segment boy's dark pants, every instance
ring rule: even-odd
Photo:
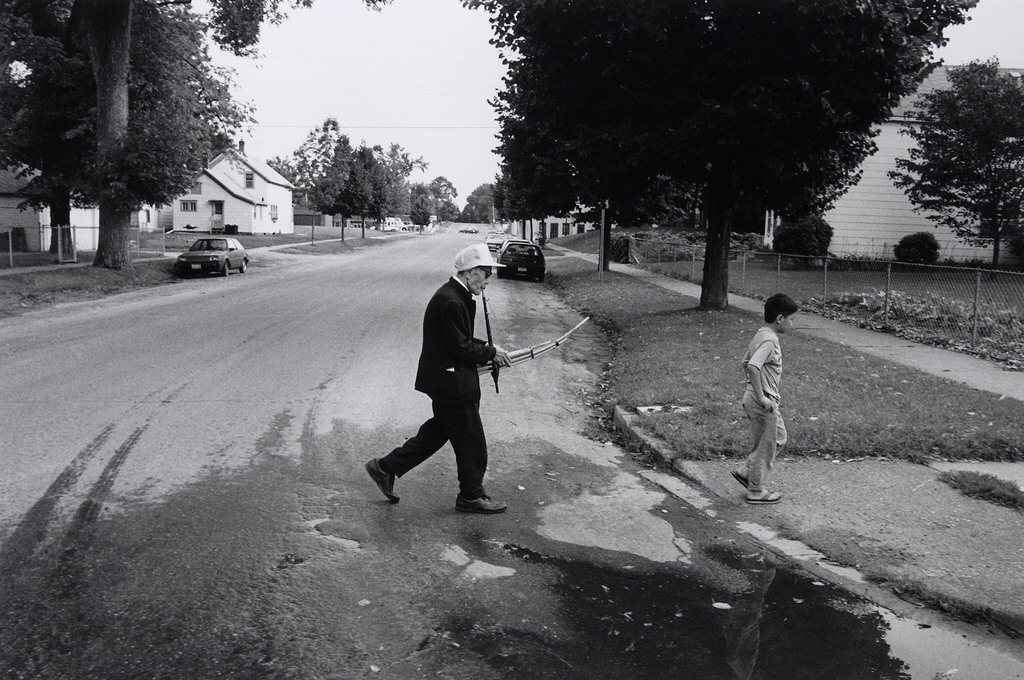
[[[488,460],[486,440],[479,412],[479,402],[464,404],[451,404],[432,401],[433,417],[422,424],[416,434],[382,459],[388,469],[399,478],[426,460],[440,449],[449,440],[455,453],[460,491],[460,495],[469,500],[477,499],[484,494],[483,482]]]

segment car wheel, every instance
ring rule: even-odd
[[[246,271],[247,265],[247,260],[243,259],[239,267],[239,273],[243,275]]]
[[[220,270],[221,275],[225,277],[229,276],[230,267],[230,263],[227,259],[222,263],[221,272]]]

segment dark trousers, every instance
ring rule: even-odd
[[[487,465],[487,447],[479,409],[479,403],[461,404],[448,404],[432,401],[433,417],[422,424],[416,434],[382,459],[391,472],[400,477],[426,460],[450,441],[455,453],[460,491],[463,497],[472,500],[484,495],[483,480]]]

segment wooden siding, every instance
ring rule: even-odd
[[[879,150],[863,162],[861,180],[847,192],[824,217],[834,230],[830,251],[840,256],[875,257],[892,257],[894,247],[903,236],[922,231],[932,233],[940,245],[940,259],[985,259],[991,257],[991,249],[968,246],[960,241],[950,230],[936,226],[925,214],[915,211],[913,205],[901,189],[897,188],[888,176],[888,172],[895,169],[895,158],[906,158],[912,139],[899,133],[902,124],[896,122],[886,122],[875,140]]]

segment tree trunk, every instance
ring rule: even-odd
[[[700,302],[700,309],[707,311],[712,310],[726,310],[728,305],[729,248],[732,229],[733,213],[732,203],[737,197],[727,197],[710,186],[706,192],[705,209],[707,224],[707,237]]]
[[[61,252],[71,252],[71,245],[72,239],[69,227],[70,223],[71,204],[69,192],[62,189],[51,189],[47,198],[50,216],[50,236],[49,253],[55,255]],[[58,238],[62,240],[59,251]]]
[[[130,210],[127,197],[123,193],[124,179],[120,173],[121,161],[126,151],[128,124],[128,83],[131,30],[132,0],[80,0],[97,93],[97,159],[99,195],[99,238],[94,265],[111,269],[132,271],[130,252]]]

